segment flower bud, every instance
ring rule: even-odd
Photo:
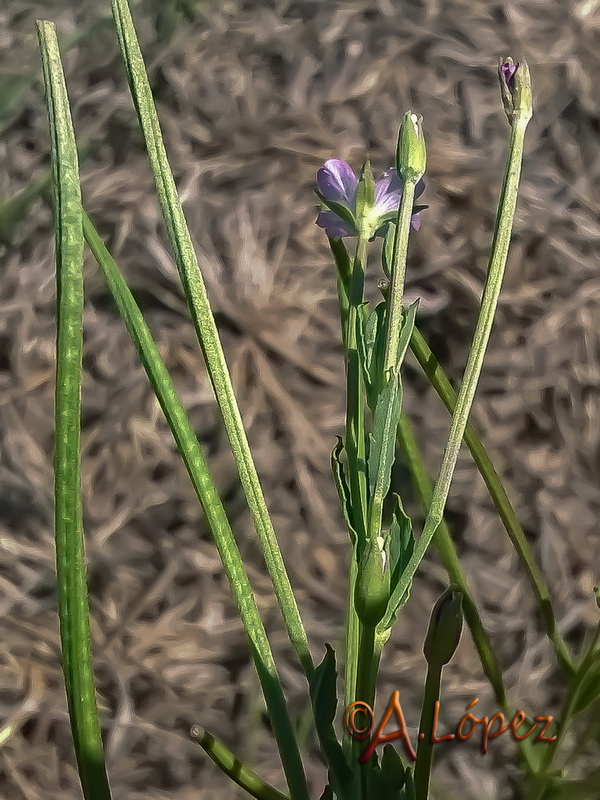
[[[406,183],[416,183],[424,174],[426,167],[426,148],[422,130],[422,117],[407,110],[401,124],[398,139],[396,156],[397,170]]]
[[[532,104],[532,94],[530,72],[526,62],[522,61],[515,64],[512,58],[501,59],[498,69],[503,105],[509,121],[511,125],[517,118],[526,121],[530,119],[533,113]]]
[[[435,604],[431,616],[428,630],[423,649],[425,657],[429,665],[443,666],[450,661],[458,646],[462,630],[462,593],[449,587],[440,597]]]
[[[360,620],[366,625],[375,626],[383,617],[386,611],[390,596],[390,565],[386,546],[383,537],[377,537],[367,541],[359,565],[354,599],[356,612]]]

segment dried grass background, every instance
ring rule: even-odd
[[[499,56],[527,57],[535,84],[535,114],[529,130],[521,194],[505,287],[474,414],[552,588],[562,631],[576,645],[598,616],[591,594],[599,561],[600,365],[600,6],[597,0],[492,2],[488,0],[297,0],[196,2],[171,30],[152,24],[172,3],[137,4],[136,21],[152,79],[168,149],[217,317],[251,445],[317,659],[342,633],[347,546],[329,470],[329,453],[343,424],[344,387],[333,270],[323,232],[315,227],[314,172],[327,157],[347,158],[357,167],[368,150],[377,170],[390,167],[400,115],[409,107],[424,115],[429,157],[423,226],[411,245],[410,288],[427,300],[421,325],[452,377],[460,377],[481,289],[508,138],[494,70]],[[244,639],[215,550],[161,413],[97,268],[87,257],[83,463],[85,516],[96,663],[111,780],[118,800],[240,797],[188,737],[190,725],[201,722],[281,786],[277,755],[267,730]],[[0,703],[0,796],[13,800],[79,798],[60,670],[51,519],[54,298],[51,212],[40,200],[3,248],[0,278]],[[111,26],[102,26],[63,56],[78,139],[95,145],[82,167],[84,202],[139,299],[204,447],[255,585],[294,715],[305,711],[305,686],[282,628],[168,248]],[[556,713],[564,690],[521,569],[468,453],[462,454],[449,503],[449,521],[505,673],[513,704],[532,714]],[[411,729],[417,725],[423,672],[422,643],[432,602],[445,585],[445,572],[432,549],[391,640],[383,668],[381,699],[399,687]],[[515,743],[498,739],[484,758],[475,742],[438,747],[434,797],[491,800],[520,797]],[[108,15],[108,3],[12,0],[0,9],[1,71],[18,79],[39,68],[34,18],[52,18],[66,37]],[[2,140],[1,194],[5,200],[45,173],[48,161],[47,120],[39,78],[11,115]],[[475,696],[484,714],[495,708],[467,631],[445,678],[443,725],[453,728]],[[441,456],[449,419],[414,367],[407,370],[407,402],[433,474]],[[323,784],[323,767],[309,746],[307,769],[316,797]],[[420,518],[403,472],[397,485]],[[376,298],[377,262],[374,258],[369,292]]]

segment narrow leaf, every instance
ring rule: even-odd
[[[330,784],[339,800],[344,800],[349,797],[353,780],[352,772],[347,762],[342,748],[335,734],[333,726],[338,704],[337,695],[337,673],[334,650],[326,643],[326,654],[322,662],[316,668],[310,684],[310,691],[316,729],[322,749],[328,764]]]
[[[331,464],[334,480],[337,490],[344,518],[346,522],[351,540],[355,548],[357,544],[357,536],[355,527],[353,521],[353,515],[350,490],[346,478],[344,465],[342,461],[342,455],[345,451],[341,437],[337,437],[337,443],[331,454]]]

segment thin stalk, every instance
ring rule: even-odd
[[[412,556],[400,580],[397,592],[402,593],[408,589],[434,535],[442,520],[451,483],[482,367],[502,284],[516,204],[523,152],[524,137],[528,119],[519,116],[512,126],[507,167],[501,193],[487,276],[478,318],[468,358],[451,425],[449,437],[423,529]]]
[[[500,664],[493,650],[488,634],[483,625],[476,603],[469,586],[446,522],[443,519],[435,534],[434,543],[438,550],[451,582],[462,594],[462,611],[472,636],[484,672],[492,688],[497,703],[508,718],[513,718],[514,712],[510,706]],[[411,424],[406,413],[402,412],[398,428],[398,442],[406,457],[413,481],[425,512],[431,501],[433,488],[418,444]],[[518,741],[521,755],[530,772],[534,769],[525,742]]]
[[[402,303],[403,299],[409,239],[415,192],[415,182],[405,182],[395,228],[393,251],[391,281],[389,292],[389,305],[386,323],[386,345],[383,369],[382,386],[389,370],[397,367],[399,338],[403,309]]]
[[[345,440],[348,462],[349,480],[356,531],[360,542],[364,542],[366,529],[367,484],[364,414],[364,390],[357,341],[357,331],[358,309],[363,300],[365,265],[368,239],[364,236],[359,236],[349,286],[346,359],[347,389],[346,436]]]
[[[423,738],[419,737],[417,748],[417,756],[414,770],[415,800],[427,800],[429,793],[429,783],[433,760],[433,745],[432,738],[435,709],[435,705],[439,700],[443,666],[434,663],[428,665],[425,683],[423,700],[421,710],[419,732],[423,734]]]
[[[263,780],[239,759],[220,741],[200,726],[193,726],[191,733],[198,743],[220,770],[239,786],[257,800],[290,800],[287,796]]]
[[[241,482],[257,533],[266,564],[282,614],[288,635],[308,679],[313,675],[314,667],[308,641],[256,470],[233,389],[217,328],[169,163],[161,134],[159,121],[127,0],[110,0],[131,92],[144,138],[163,216],[197,337],[205,359],[209,376],[221,413]]]
[[[280,753],[292,800],[308,800],[308,791],[298,746],[274,659],[243,560],[198,440],[148,327],[123,277],[88,216],[83,214],[83,229],[87,243],[103,273],[164,413],[201,505],[223,564],[250,647],[251,654],[256,668]]]
[[[484,671],[493,690],[497,702],[505,711],[509,706],[500,665],[494,653],[487,633],[484,627],[457,553],[456,549],[446,522],[442,520],[435,535],[434,540],[452,584],[463,594],[463,613],[472,635]],[[432,486],[413,429],[406,413],[403,410],[398,427],[398,441],[406,457],[415,487],[425,510],[430,506],[432,494]]]
[[[500,478],[474,427],[469,423],[465,429],[464,440],[486,485],[508,535],[530,582],[547,635],[553,646],[558,663],[567,675],[573,674],[574,668],[571,654],[558,628],[551,601],[550,591],[542,573],[537,564],[532,550]],[[410,343],[410,347],[416,359],[449,412],[453,414],[456,408],[457,396],[450,382],[422,334],[415,327]]]
[[[357,658],[350,659],[348,653],[357,653],[360,645],[359,632],[359,622],[354,603],[354,593],[357,575],[357,565],[355,554],[351,552],[350,557],[347,614],[344,640],[345,662],[344,689],[344,709],[348,708],[354,701],[356,697],[357,677]],[[343,347],[346,355],[348,346],[349,288],[351,273],[350,260],[344,244],[341,239],[329,238],[329,242],[335,261],[337,269],[337,284]],[[346,756],[350,758],[354,747],[353,740],[346,735],[343,739],[343,746]]]
[[[358,698],[358,656],[360,645],[360,624],[354,602],[355,588],[358,572],[358,567],[355,557],[351,554],[349,577],[348,602],[345,635],[345,661],[344,684],[344,711]],[[358,744],[348,736],[344,736],[343,744],[347,757],[358,752]]]
[[[111,794],[105,767],[101,731],[94,687],[81,496],[81,452],[80,447],[83,326],[83,243],[81,203],[77,151],[55,26],[51,22],[37,21],[49,122],[56,251],[57,326],[56,339],[55,439],[54,465],[55,535],[59,619],[63,668],[69,715],[82,791],[86,800],[110,800]]]
[[[348,283],[348,299],[347,322],[345,339],[346,347],[347,399],[345,445],[346,449],[353,517],[353,521],[358,539],[355,552],[351,551],[346,632],[345,668],[344,672],[346,708],[358,698],[358,688],[359,656],[361,639],[360,626],[354,603],[355,587],[358,574],[357,558],[364,543],[366,523],[365,519],[367,500],[366,454],[364,418],[364,390],[358,350],[357,335],[358,308],[363,301],[365,262],[368,238],[359,235],[351,273]],[[356,761],[360,748],[360,742],[345,740],[345,749]],[[342,314],[345,309],[342,303]]]

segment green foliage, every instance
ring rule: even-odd
[[[375,183],[368,158],[359,178],[355,209],[320,199],[359,235],[352,259],[340,238],[330,242],[336,265],[347,382],[347,428],[331,452],[332,471],[350,541],[350,560],[344,679],[347,705],[356,700],[374,703],[381,652],[401,609],[408,601],[413,579],[435,534],[455,590],[445,594],[434,609],[424,651],[429,665],[424,704],[439,696],[442,666],[453,656],[460,636],[463,610],[486,673],[505,712],[510,708],[502,675],[460,565],[452,538],[442,519],[462,440],[466,439],[532,584],[544,624],[569,683],[555,741],[542,751],[526,739],[519,746],[535,800],[584,796],[598,775],[571,782],[554,767],[554,758],[573,719],[596,705],[600,697],[600,624],[577,667],[558,629],[548,590],[488,455],[468,422],[500,293],[515,209],[526,125],[532,111],[529,70],[508,60],[501,75],[501,91],[511,126],[511,138],[482,301],[460,390],[455,394],[415,326],[419,303],[404,307],[403,292],[416,182],[424,172],[426,158],[421,119],[407,111],[398,137],[398,168],[406,182],[398,210],[374,219]],[[244,627],[280,754],[291,800],[308,800],[309,794],[299,748],[280,679],[248,575],[205,458],[156,345],[122,275],[81,206],[77,153],[55,31],[51,23],[39,22],[38,29],[50,126],[51,174],[0,210],[0,237],[7,242],[32,201],[52,184],[55,219],[57,300],[55,511],[58,596],[65,686],[81,784],[86,800],[109,800],[92,666],[80,485],[81,364],[83,327],[83,236],[101,268],[167,420],[211,530]],[[127,0],[110,0],[124,65],[155,181],[157,195],[189,309],[287,631],[307,679],[315,730],[329,776],[321,800],[426,799],[432,762],[432,747],[419,744],[414,774],[390,745],[363,765],[357,763],[358,744],[337,739],[338,675],[334,650],[327,644],[325,658],[316,668],[250,452],[206,290],[167,157],[142,55]],[[402,367],[409,346],[452,414],[452,423],[438,477],[432,488],[403,410]],[[212,735],[199,727],[193,732],[203,750],[225,774],[257,800],[288,800],[287,796],[265,782]],[[389,496],[398,441],[402,446],[427,515],[418,539],[398,495]],[[381,266],[390,283],[382,301],[372,309],[363,296],[369,239],[385,232]],[[26,75],[10,85],[0,83],[0,126],[10,125],[35,76]],[[153,5],[158,37],[169,37],[193,4],[176,1]],[[393,499],[390,528],[383,524],[383,505]]]

